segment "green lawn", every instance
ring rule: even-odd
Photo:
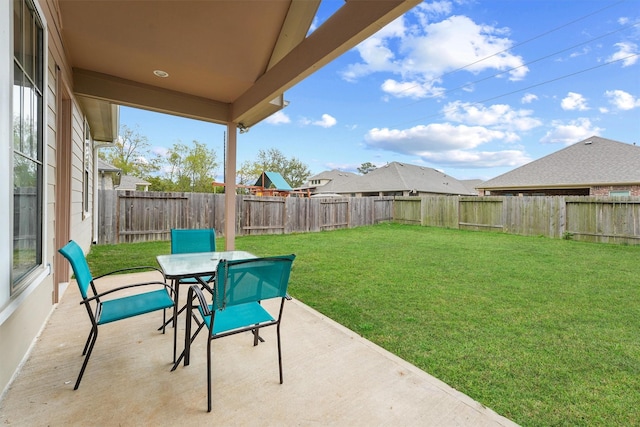
[[[523,426],[568,425],[640,425],[640,281],[639,276],[640,246],[620,246],[551,239],[390,224],[318,233],[238,237],[235,247],[261,255],[297,254],[289,289],[296,298]],[[88,259],[95,275],[124,265],[155,264],[155,255],[169,252],[169,241],[93,247]]]

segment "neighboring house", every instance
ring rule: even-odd
[[[312,177],[310,183],[328,180],[326,184],[313,187],[313,194],[338,194],[355,197],[378,196],[412,196],[435,195],[476,195],[475,191],[469,190],[463,183],[448,175],[431,168],[396,162],[392,162],[369,172],[364,175],[359,175],[335,171],[327,172]]]
[[[120,185],[122,179],[121,170],[110,164],[106,162],[101,159],[97,159],[98,177],[98,188],[101,190],[112,190],[116,188]]]
[[[71,278],[69,263],[56,251],[72,238],[88,253],[97,227],[98,149],[118,139],[119,104],[222,125],[226,130],[225,174],[236,176],[237,135],[287,106],[283,93],[418,4],[421,0],[347,1],[307,37],[320,3],[316,1],[239,1],[235,2],[125,1],[0,0],[0,152],[0,202],[6,207],[0,210],[0,312],[0,391],[6,390]],[[235,248],[235,191],[225,192],[225,249]],[[43,381],[65,381],[53,371]],[[71,343],[82,348],[82,342]]]
[[[469,191],[475,195],[479,194],[478,193],[477,187],[484,181],[480,179],[468,179],[466,180],[460,180],[460,181]]]
[[[354,173],[335,170],[322,172],[309,178],[308,184],[299,189],[310,194],[335,194],[333,190],[334,187],[339,187],[350,180],[360,177],[361,176]]]
[[[148,191],[151,183],[141,178],[134,176],[121,174],[121,170],[100,159],[97,160],[98,169],[99,183],[98,188],[102,190],[123,190],[144,191]]]
[[[589,196],[640,196],[640,147],[613,140],[593,136],[478,185],[479,195],[540,195],[547,196],[566,195]]]
[[[141,178],[129,175],[122,175],[120,185],[115,188],[118,190],[122,190],[145,191],[149,191],[149,187],[151,183]]]

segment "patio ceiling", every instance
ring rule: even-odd
[[[74,92],[84,107],[95,139],[111,142],[117,135],[114,105],[124,105],[222,124],[234,123],[249,127],[285,107],[284,92],[321,67],[356,45],[417,4],[421,0],[349,0],[307,38],[308,32],[321,0],[201,1],[58,0],[57,5],[65,51],[73,68]],[[165,78],[154,75],[157,69],[169,74]]]

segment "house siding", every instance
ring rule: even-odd
[[[52,267],[61,243],[56,241],[55,231],[56,221],[56,169],[58,104],[57,75],[63,76],[65,82],[70,88],[72,79],[69,66],[63,53],[60,25],[53,0],[34,1],[44,26],[46,69],[43,120],[44,154],[43,181],[43,265],[32,274],[24,291],[13,295],[9,294],[11,280],[12,214],[8,208],[0,211],[0,270],[0,340],[3,349],[0,353],[0,390],[5,391],[21,365],[26,359],[32,344],[43,327],[54,306],[53,295],[54,288]],[[83,213],[83,193],[84,117],[76,100],[72,99],[72,182],[70,231],[72,238],[77,240],[86,251],[91,245],[93,215]],[[12,150],[12,124],[11,115],[7,113],[12,111],[13,71],[13,2],[1,1],[0,6],[0,89],[0,111],[6,112],[0,119],[0,149],[7,154]],[[9,207],[13,198],[11,156],[0,156],[0,201]],[[90,181],[89,206],[93,206],[94,182]],[[62,70],[58,75],[57,67]],[[91,180],[94,174],[90,171]]]

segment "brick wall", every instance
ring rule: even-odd
[[[611,191],[630,191],[630,196],[640,196],[640,185],[633,185],[629,186],[629,185],[624,186],[624,185],[617,186],[597,186],[591,187],[590,192],[590,196],[609,196]]]

